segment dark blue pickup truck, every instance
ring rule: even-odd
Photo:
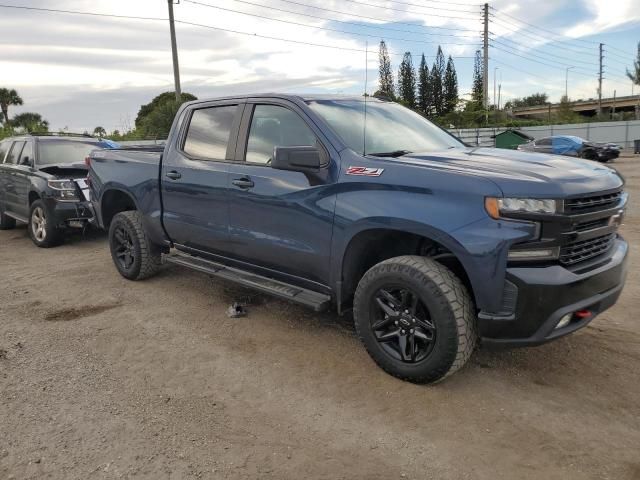
[[[625,282],[627,244],[617,233],[627,201],[620,175],[606,166],[569,158],[485,148],[470,148],[419,115],[395,103],[379,99],[280,95],[270,94],[188,102],[179,111],[164,149],[96,151],[91,155],[89,181],[97,222],[108,231],[113,263],[125,278],[136,280],[155,274],[163,260],[243,284],[320,310],[332,307],[341,313],[352,309],[357,333],[374,360],[390,374],[415,382],[435,382],[463,367],[478,342],[495,346],[537,345],[575,331],[616,302]]]

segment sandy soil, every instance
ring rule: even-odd
[[[417,386],[394,379],[375,366],[357,340],[349,321],[330,314],[313,314],[300,307],[248,292],[178,267],[165,267],[159,276],[138,284],[123,280],[112,265],[103,233],[74,237],[57,250],[36,249],[27,238],[25,227],[0,234],[0,479],[171,478],[299,478],[516,479],[640,479],[640,349],[638,248],[639,240],[640,157],[620,159],[615,165],[625,174],[633,198],[623,231],[633,247],[628,284],[618,304],[577,334],[542,347],[500,353],[479,351],[464,370],[438,386]],[[224,313],[230,303],[241,296],[250,302],[248,318],[230,319]]]

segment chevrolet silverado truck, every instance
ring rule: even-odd
[[[45,248],[58,245],[63,241],[65,231],[71,228],[85,228],[93,216],[91,205],[88,198],[89,190],[86,183],[87,167],[85,160],[93,149],[117,147],[113,142],[84,135],[35,134],[12,137],[0,141],[0,230],[14,229],[17,221],[27,224],[30,237],[36,246]]]
[[[115,267],[126,279],[139,280],[153,275],[164,262],[190,268],[297,302],[319,311],[333,307],[339,314],[352,311],[356,332],[374,361],[390,374],[414,382],[437,382],[464,366],[477,344],[505,347],[541,344],[578,330],[615,303],[625,283],[627,244],[617,233],[627,201],[622,177],[606,166],[577,159],[488,148],[470,148],[423,117],[395,103],[380,99],[268,94],[230,97],[184,104],[178,112],[163,151],[122,149],[97,151],[90,156],[89,184],[98,224],[109,231],[109,243]]]

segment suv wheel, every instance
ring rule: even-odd
[[[0,207],[0,230],[9,230],[15,228],[16,224],[16,220],[11,217],[7,216],[4,212],[1,206]]]
[[[369,353],[379,366],[392,375],[415,383],[427,383],[439,381],[459,370],[469,359],[477,343],[476,330],[471,298],[460,280],[446,267],[428,258],[416,256],[402,256],[383,261],[366,272],[356,290],[354,301],[354,319],[357,332]]]
[[[137,211],[125,211],[114,216],[109,229],[109,241],[112,258],[117,269],[122,276],[131,280],[139,280],[147,278],[155,274],[161,265],[161,250],[147,238],[143,228],[141,214]]]
[[[50,210],[42,200],[36,200],[31,204],[30,211],[28,229],[30,237],[35,245],[42,248],[47,248],[59,245],[63,239],[63,232],[57,228],[54,217]]]

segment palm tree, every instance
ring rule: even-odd
[[[640,86],[640,41],[637,48],[637,56],[634,62],[634,67],[632,71],[628,69],[626,70],[626,74],[631,81],[636,85]]]
[[[10,105],[22,105],[23,101],[15,89],[0,88],[0,108],[4,117],[4,121],[5,125],[9,125],[8,109]]]
[[[107,133],[106,131],[103,127],[99,126],[97,127],[95,127],[93,131],[93,135],[99,137],[105,137]]]
[[[25,113],[18,114],[14,116],[12,122],[12,126],[21,128],[30,133],[37,132],[47,132],[49,125],[48,121],[44,120],[40,114],[36,113],[28,112],[23,112]]]

